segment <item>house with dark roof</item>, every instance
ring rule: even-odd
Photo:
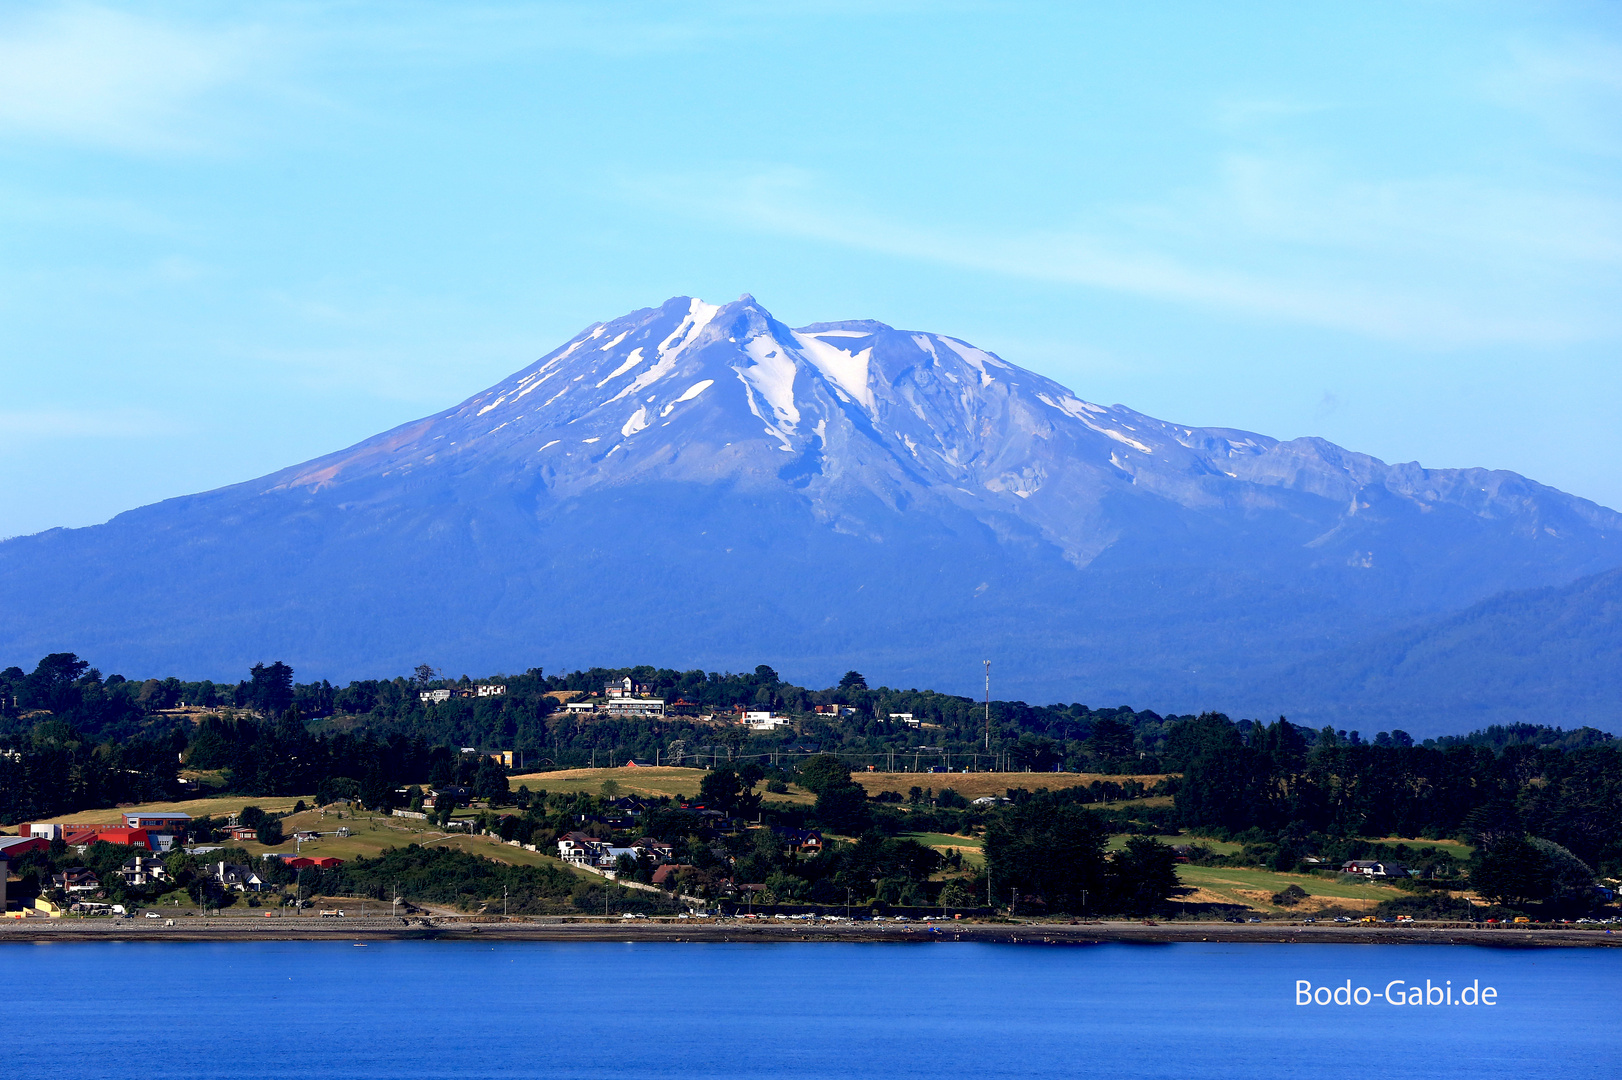
[[[137,855],[125,862],[118,872],[125,884],[129,886],[142,886],[167,881],[166,869],[161,861],[153,857]]]
[[[72,867],[51,876],[51,885],[70,894],[94,892],[102,887],[94,871],[87,867]]]
[[[1369,877],[1403,878],[1409,876],[1408,872],[1401,864],[1374,860],[1350,860],[1343,863],[1340,872],[1348,874],[1357,874]]]
[[[790,852],[820,853],[823,849],[823,837],[819,831],[780,826],[773,826],[771,831],[785,846]]]

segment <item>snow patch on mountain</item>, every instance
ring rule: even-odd
[[[767,333],[750,338],[743,345],[743,352],[753,363],[735,369],[739,377],[752,392],[749,406],[757,417],[779,428],[786,424],[786,431],[792,431],[801,418],[795,402],[795,380],[798,366],[780,342]],[[755,401],[755,393],[771,407],[774,416],[768,417],[760,412]]]
[[[643,362],[643,349],[639,347],[632,351],[628,357],[606,377],[595,385],[599,389],[615,378],[619,377]]]
[[[646,406],[642,406],[637,409],[621,428],[621,436],[629,437],[646,428],[649,422]]]
[[[876,403],[869,381],[869,369],[873,351],[871,346],[855,354],[823,341],[822,337],[869,336],[850,331],[825,331],[814,335],[803,335],[796,332],[793,336],[800,352],[808,362],[843,391],[848,398],[862,405],[870,414],[876,411]]]
[[[692,385],[678,397],[664,406],[660,413],[661,417],[666,417],[674,410],[676,406],[696,398],[715,383],[713,379],[704,379]]]

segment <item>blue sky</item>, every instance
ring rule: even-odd
[[[1104,403],[1120,402],[1167,420],[1327,438],[1390,461],[1502,467],[1622,508],[1622,7],[1612,3],[1327,5],[991,3],[11,4],[0,9],[0,536],[101,521],[126,508],[261,475],[446,406],[516,370],[587,324],[684,293],[721,301],[749,291],[788,324],[861,317],[963,337]]]

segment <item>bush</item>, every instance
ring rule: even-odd
[[[1300,885],[1292,884],[1282,891],[1271,896],[1271,903],[1276,906],[1293,907],[1310,896]]]

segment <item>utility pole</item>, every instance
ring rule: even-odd
[[[985,671],[985,745],[988,753],[990,749],[989,684],[991,662],[985,659],[984,663]]]

